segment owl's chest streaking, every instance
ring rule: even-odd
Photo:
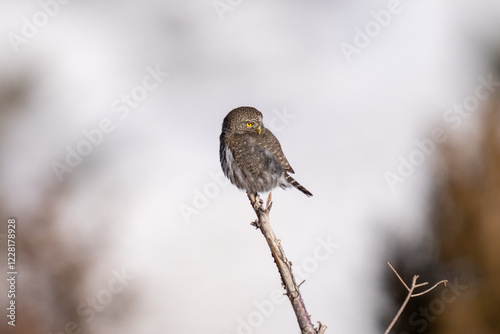
[[[220,141],[220,160],[223,171],[230,181],[239,188],[246,190],[251,193],[266,192],[278,186],[285,187],[290,186],[286,180],[286,170],[290,168],[281,150],[279,143],[272,134],[263,132],[261,135],[255,134],[221,134]]]

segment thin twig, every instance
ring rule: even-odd
[[[387,263],[389,266],[393,271],[402,283],[406,288],[409,292],[410,289],[402,279],[395,269],[392,266],[388,261]]]
[[[413,291],[415,288],[416,280],[418,279],[418,275],[415,275],[413,278],[411,287],[407,296],[391,323],[385,332],[385,334],[388,334],[400,316],[407,304],[411,297],[411,295]]]
[[[419,276],[417,275],[413,276],[411,287],[409,288],[389,262],[386,262],[409,292],[401,307],[385,332],[385,334],[388,334],[400,316],[407,304],[410,298],[420,296],[425,294],[429,292],[435,288],[443,282],[446,287],[447,280],[443,280],[437,283],[432,287],[423,292],[413,294],[414,289],[420,287],[424,286],[428,284],[428,282],[424,282],[419,284],[416,283]]]
[[[414,294],[410,297],[415,297],[420,296],[429,292],[435,288],[440,284],[444,284],[446,287],[446,282],[447,284],[448,280],[441,280],[432,287],[425,291],[420,293]]]
[[[322,325],[321,322],[318,321],[318,328],[317,333],[320,334],[324,334],[327,328],[327,326]]]

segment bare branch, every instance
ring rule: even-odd
[[[318,327],[317,332],[318,334],[322,334],[325,333],[325,332],[327,328],[327,326],[322,325],[321,322],[318,321]]]
[[[428,285],[428,282],[424,282],[419,284],[418,284],[414,287],[417,288],[423,286]]]
[[[315,329],[305,307],[299,288],[296,283],[291,268],[291,263],[286,257],[280,242],[276,237],[271,227],[269,217],[269,213],[272,206],[272,198],[270,193],[267,199],[265,208],[263,202],[258,195],[248,194],[250,201],[258,219],[252,225],[260,229],[266,240],[271,251],[271,253],[278,268],[282,281],[283,286],[286,290],[286,294],[289,298],[297,318],[302,334],[320,334],[325,333],[327,327],[323,325],[319,322],[319,328]]]
[[[415,287],[416,281],[418,279],[418,275],[415,275],[413,278],[411,287],[407,296],[394,318],[385,332],[385,334],[388,334],[400,316],[407,304]]]
[[[444,283],[446,287],[447,280],[443,280],[437,283],[432,287],[423,292],[413,294],[414,289],[420,287],[424,286],[428,284],[428,282],[424,282],[419,284],[416,283],[419,276],[417,275],[413,276],[411,287],[409,288],[389,262],[386,262],[409,292],[401,307],[392,321],[385,332],[385,334],[388,334],[400,316],[407,304],[410,298],[420,296],[425,294],[429,292],[442,283]]]
[[[406,288],[409,292],[410,289],[402,279],[395,269],[392,266],[388,261],[387,263],[389,266],[393,271],[402,283]]]
[[[417,294],[414,294],[410,297],[415,297],[420,296],[429,292],[438,286],[438,285],[443,283],[446,287],[446,282],[447,284],[448,280],[441,280],[432,287],[425,291]]]

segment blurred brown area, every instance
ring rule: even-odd
[[[113,294],[111,302],[99,305],[99,291],[108,288],[112,274],[100,276],[96,279],[96,266],[105,262],[105,251],[110,229],[106,231],[98,230],[92,240],[86,240],[77,235],[69,235],[61,230],[61,224],[74,224],[74,222],[61,222],[59,216],[62,206],[60,202],[72,193],[75,183],[68,182],[56,183],[44,190],[42,205],[34,207],[26,205],[22,211],[12,209],[4,204],[11,190],[0,184],[0,265],[2,272],[0,305],[3,310],[0,325],[0,333],[32,334],[87,333],[101,333],[106,328],[100,328],[99,324],[108,322],[115,325],[121,323],[134,305],[134,291],[130,288]],[[2,80],[0,84],[0,142],[2,146],[11,145],[6,139],[7,135],[23,125],[18,122],[15,113],[23,109],[32,88],[30,80],[22,82],[17,80]],[[7,298],[8,285],[6,280],[7,270],[7,220],[14,217],[16,222],[15,246],[16,260],[15,268],[17,272],[15,286],[15,327],[7,324],[7,308],[11,299]],[[0,159],[0,172],[2,165],[8,164],[8,159]],[[107,224],[113,226],[108,222],[103,221],[99,226]],[[97,308],[91,303],[95,300]]]
[[[462,154],[459,146],[453,144],[442,151],[445,169],[439,180],[440,185],[435,194],[434,205],[433,226],[438,244],[439,260],[456,271],[466,271],[468,279],[463,283],[467,287],[462,296],[448,306],[445,312],[435,320],[435,333],[478,333],[491,334],[500,332],[500,253],[500,99],[497,95],[485,110],[481,122],[481,130],[478,136],[478,151],[473,154]],[[465,160],[466,156],[473,159]]]
[[[449,279],[447,287],[440,287],[425,296],[413,297],[391,333],[430,333],[447,334],[476,333],[487,334],[500,333],[500,246],[500,92],[498,92],[477,111],[478,127],[471,131],[461,131],[456,133],[440,146],[435,155],[437,166],[432,184],[433,188],[430,195],[429,234],[425,241],[417,246],[400,245],[394,250],[397,255],[397,259],[394,264],[409,285],[414,274],[420,275],[419,282],[429,282],[429,286],[442,279]],[[406,296],[406,290],[390,271],[386,276],[394,308],[392,315],[384,314],[384,324],[388,324]]]

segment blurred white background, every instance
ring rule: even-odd
[[[401,160],[418,148],[414,141],[430,138],[433,128],[452,129],[442,117],[451,107],[473,93],[479,79],[492,73],[485,51],[499,45],[500,3],[496,1],[311,1],[108,1],[70,1],[65,4],[45,0],[4,3],[0,12],[0,87],[1,112],[0,188],[2,220],[15,216],[19,227],[17,233],[27,239],[59,236],[70,251],[90,263],[79,299],[72,305],[73,317],[40,318],[43,332],[62,333],[68,321],[74,321],[86,333],[299,333],[290,302],[269,305],[273,291],[280,288],[280,279],[263,236],[248,224],[256,218],[245,194],[221,179],[217,142],[223,117],[232,109],[244,105],[256,107],[264,114],[264,123],[274,130],[296,174],[296,179],[315,195],[309,199],[295,189],[273,191],[272,226],[294,266],[308,275],[301,292],[314,322],[320,321],[328,326],[327,333],[381,333],[384,329],[376,319],[389,306],[380,279],[393,255],[387,248],[393,237],[403,238],[409,243],[425,243],[425,220],[432,154],[406,178],[391,188],[385,177],[387,172],[397,173]],[[132,278],[124,291],[134,294],[132,300],[121,300],[114,294],[91,321],[75,308],[107,286],[113,272],[125,270]],[[67,166],[68,149],[86,148],[84,131],[94,133],[97,144],[59,181],[54,168],[56,162]],[[357,33],[378,25],[368,45],[347,57],[341,43],[356,46]],[[43,289],[25,305],[38,313],[48,312],[44,302],[55,297]],[[26,263],[17,289],[28,292],[37,277],[26,274],[30,269]],[[473,130],[476,113],[472,113],[453,133]],[[336,247],[318,260],[316,249],[328,239]],[[392,6],[398,10],[380,25],[375,18]],[[104,119],[112,130],[99,136],[95,130]],[[41,215],[49,215],[50,230],[39,224]],[[127,317],[114,318],[109,314],[119,308]],[[45,261],[58,264],[58,251]],[[158,84],[149,90],[140,87],[146,82]],[[19,309],[18,322],[24,321]]]

